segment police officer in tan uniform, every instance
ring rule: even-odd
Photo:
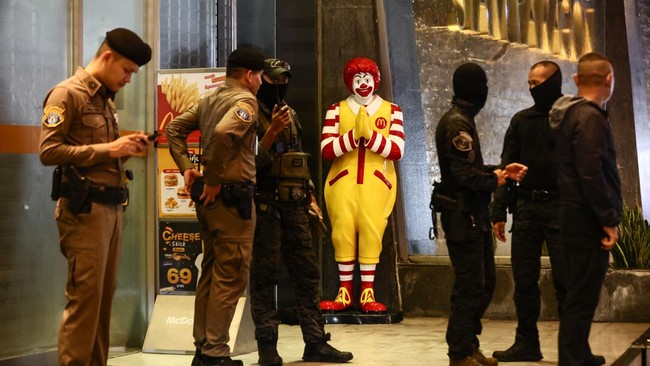
[[[256,220],[253,198],[256,175],[255,162],[258,105],[255,96],[261,84],[261,76],[264,64],[264,55],[251,49],[239,48],[228,56],[225,84],[203,98],[193,107],[170,122],[166,129],[172,156],[184,176],[185,184],[196,203],[196,210],[204,246],[202,269],[196,293],[193,335],[197,349],[192,365],[242,365],[242,361],[230,359],[229,338],[229,329],[238,300],[246,288],[251,258],[253,238]],[[204,169],[202,173],[195,168],[188,155],[186,137],[195,130],[200,130]],[[269,129],[275,133],[283,129],[288,121],[276,118],[273,126]]]
[[[130,156],[145,151],[148,144],[147,135],[142,132],[120,137],[113,97],[151,57],[151,48],[138,36],[130,30],[118,28],[106,33],[106,37],[94,57],[85,68],[78,68],[74,75],[51,89],[44,100],[40,145],[40,160],[45,165],[56,165],[52,195],[57,201],[55,212],[61,250],[68,261],[68,277],[65,294],[68,301],[65,307],[59,332],[58,365],[107,365],[110,315],[122,242],[122,220],[124,207],[128,201],[128,191],[125,186],[126,174],[122,164]]]

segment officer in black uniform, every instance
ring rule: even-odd
[[[567,293],[560,318],[558,349],[560,366],[589,366],[605,364],[605,357],[593,354],[589,344],[589,336],[592,320],[599,301],[601,289],[609,264],[609,254],[618,239],[617,228],[621,221],[622,201],[621,182],[617,165],[614,137],[607,112],[603,107],[611,97],[615,83],[613,65],[608,58],[597,53],[589,53],[579,58],[577,74],[573,77],[579,92],[577,96],[565,96],[556,101],[549,115],[549,122],[555,137],[554,159],[557,163],[557,177],[560,194],[560,236],[567,253],[568,270]]]
[[[340,352],[327,343],[331,335],[324,333],[324,320],[319,307],[320,300],[319,289],[320,278],[317,260],[313,249],[309,221],[309,212],[315,215],[317,221],[323,218],[316,201],[307,163],[308,154],[303,152],[300,139],[301,127],[296,112],[283,101],[291,75],[289,63],[278,59],[266,59],[261,86],[257,94],[259,105],[258,136],[260,140],[259,152],[256,163],[257,175],[257,193],[255,201],[257,210],[257,221],[254,240],[250,290],[253,319],[256,327],[256,339],[258,343],[259,364],[263,366],[282,365],[282,360],[277,351],[279,317],[274,298],[274,287],[279,282],[277,278],[281,255],[294,282],[298,316],[305,346],[303,360],[311,362],[327,362],[342,363],[351,360],[353,356],[350,352]],[[289,120],[288,126],[276,134],[268,133],[275,118]]]
[[[525,175],[526,167],[515,162],[503,169],[484,165],[474,118],[486,102],[488,90],[486,73],[478,64],[466,63],[456,69],[453,76],[454,96],[451,109],[443,115],[436,129],[436,146],[441,174],[441,183],[434,191],[434,197],[442,198],[432,202],[436,211],[441,211],[441,221],[455,275],[455,281],[452,292],[450,313],[446,337],[449,348],[450,365],[473,366],[498,364],[497,359],[485,357],[481,352],[478,336],[482,331],[481,319],[491,300],[495,285],[495,269],[493,244],[491,236],[488,205],[493,191],[499,186],[505,184],[507,176],[518,181]]]
[[[548,114],[554,102],[561,97],[562,74],[558,65],[550,61],[541,61],[531,66],[528,77],[530,91],[535,103],[532,107],[527,108],[514,115],[505,136],[501,164],[505,165],[518,160],[530,168],[526,176],[517,186],[511,180],[504,186],[498,188],[492,206],[491,215],[495,237],[505,243],[506,208],[513,214],[511,260],[515,286],[514,299],[518,323],[514,345],[506,350],[494,352],[492,356],[503,362],[530,361],[538,361],[542,359],[537,324],[541,308],[540,289],[538,285],[540,273],[540,259],[544,242],[551,260],[553,280],[559,312],[566,293],[567,269],[566,253],[559,239],[558,195],[555,169],[552,162],[552,138],[548,120]]]

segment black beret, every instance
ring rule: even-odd
[[[264,63],[265,59],[263,55],[259,52],[255,50],[247,48],[238,48],[231,53],[228,57],[227,63],[227,67],[238,67],[247,69],[255,71],[260,71],[264,69]]]
[[[140,66],[141,66],[149,62],[151,58],[151,47],[147,44],[135,33],[125,28],[116,28],[106,33],[106,42],[110,48]]]
[[[271,80],[276,80],[281,74],[286,73],[291,78],[291,71],[290,73],[291,68],[288,62],[279,59],[273,58],[269,59],[265,60],[264,70],[264,74],[270,77]]]

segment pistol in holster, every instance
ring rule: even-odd
[[[237,207],[240,217],[245,220],[250,220],[252,217],[253,202],[252,200],[255,194],[255,187],[253,184],[245,183],[235,183],[231,184],[223,184],[221,192],[224,204],[229,207]]]
[[[62,168],[61,166],[58,166],[54,169],[53,173],[52,184],[51,195],[50,195],[52,200],[57,201],[61,195],[61,182],[63,173]]]
[[[88,199],[89,189],[92,183],[90,179],[81,175],[76,168],[77,167],[71,165],[66,167],[63,171],[66,178],[71,188],[65,197],[68,198],[68,209],[74,214],[78,214],[82,212],[90,212],[91,205]]]
[[[443,208],[449,210],[464,211],[464,203],[463,199],[450,197],[450,196],[444,189],[441,182],[434,181],[433,185],[433,189],[430,202],[430,206],[432,218],[432,223],[433,225],[429,233],[430,239],[432,239],[437,236],[437,213],[442,212]]]

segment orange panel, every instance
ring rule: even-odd
[[[0,153],[29,154],[38,154],[39,148],[41,126],[0,125]],[[119,132],[122,135],[127,135],[136,132],[123,130]],[[148,156],[146,150],[144,153],[135,155],[137,156],[142,157]]]

